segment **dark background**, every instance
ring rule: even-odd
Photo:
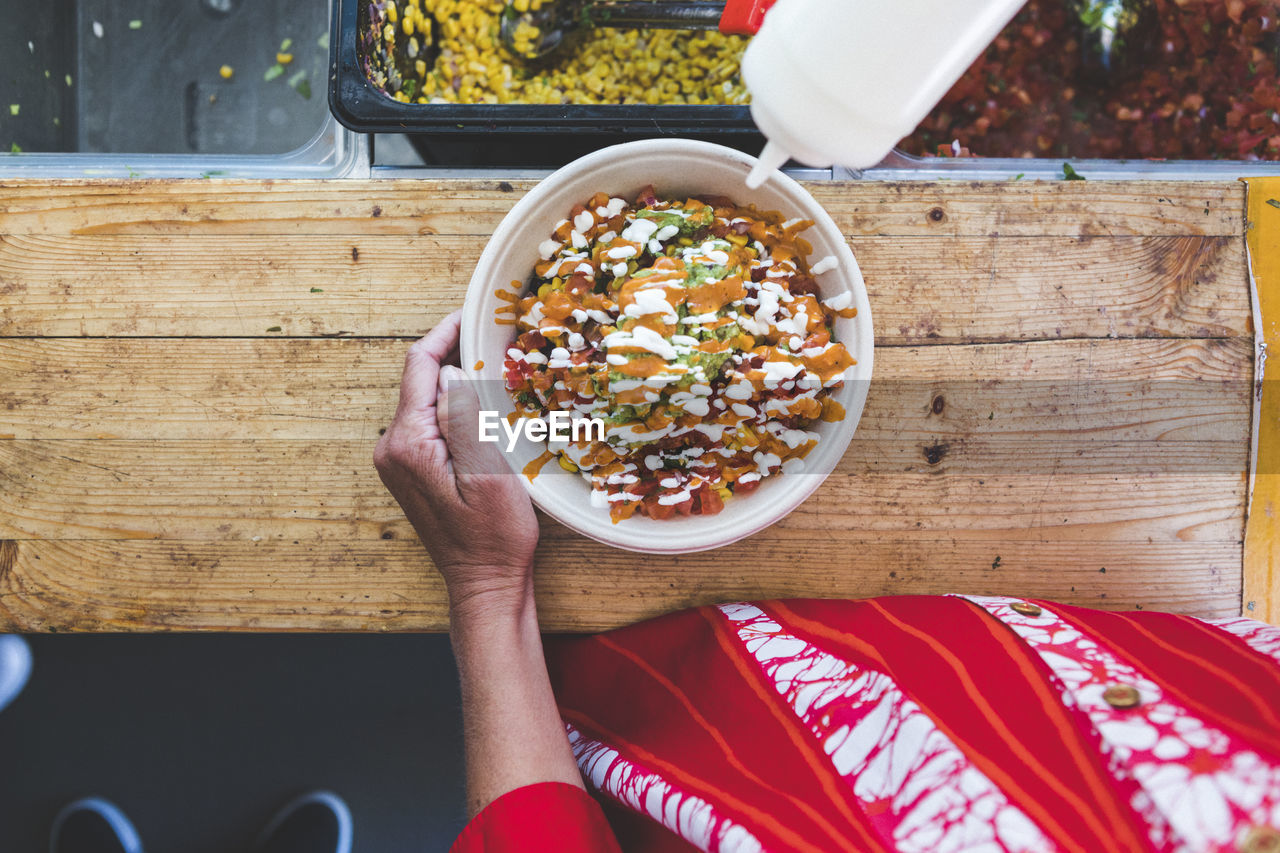
[[[461,726],[456,671],[445,635],[209,635],[93,636],[43,635],[30,637],[34,660],[31,680],[16,701],[0,713],[0,852],[47,852],[49,823],[62,805],[81,796],[100,795],[114,801],[133,819],[148,853],[240,853],[276,809],[298,793],[323,786],[344,796],[354,815],[354,853],[446,851],[464,822]]]

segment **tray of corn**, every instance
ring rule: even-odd
[[[739,76],[739,61],[748,39],[711,30],[627,29],[593,25],[574,31],[552,55],[530,61],[522,55],[521,43],[538,35],[521,25],[504,41],[501,35],[503,16],[524,16],[555,0],[334,0],[329,96],[332,112],[347,127],[364,132],[546,132],[577,131],[675,133],[753,133],[747,94]]]

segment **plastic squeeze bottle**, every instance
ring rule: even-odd
[[[864,169],[878,164],[899,140],[911,132],[1022,6],[1025,0],[778,0],[768,11],[759,30],[746,49],[740,69],[752,99],[751,115],[768,140],[746,185],[755,188],[790,157],[816,168],[835,164]]]

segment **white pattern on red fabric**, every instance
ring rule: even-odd
[[[1036,616],[1016,612],[1010,606],[1017,598],[964,596],[1008,625],[1033,649],[1063,683],[1078,706],[1084,711],[1120,766],[1124,776],[1137,780],[1175,834],[1175,842],[1184,849],[1199,851],[1233,850],[1250,827],[1260,824],[1280,825],[1280,767],[1274,766],[1234,736],[1202,721],[1184,706],[1164,694],[1159,686],[1071,623],[1044,607]],[[1103,693],[1114,684],[1135,688],[1142,699],[1135,708],[1116,708],[1104,701]]]
[[[852,788],[878,832],[901,853],[950,853],[956,851],[1045,851],[1057,849],[1040,829],[978,770],[917,704],[906,698],[891,678],[882,673],[858,667],[826,652],[789,633],[758,608],[743,603],[718,607],[786,703],[814,736],[839,773]]]
[[[747,829],[719,814],[711,803],[682,789],[652,770],[622,757],[616,750],[583,734],[571,724],[566,724],[568,739],[581,771],[592,785],[635,811],[646,814],[700,849],[709,853],[763,853],[762,844]]]
[[[1271,658],[1280,664],[1280,628],[1243,617],[1237,617],[1226,619],[1202,620],[1207,624],[1229,633],[1242,640],[1254,650]]]

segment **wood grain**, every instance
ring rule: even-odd
[[[1247,447],[1216,442],[1176,443],[1167,449],[1150,449],[1154,442],[971,442],[951,444],[937,455],[911,441],[855,441],[837,469],[807,502],[778,525],[789,529],[872,531],[1000,531],[1008,539],[1057,537],[1074,540],[1239,540],[1243,533],[1244,475],[1230,468],[1247,464]],[[0,442],[0,538],[179,539],[229,540],[302,539],[321,541],[412,537],[412,530],[372,469],[373,442],[184,441],[33,440]]]
[[[526,181],[427,180],[325,181],[76,181],[0,180],[0,234],[259,234],[399,235],[464,234],[487,236],[516,201],[534,184]],[[1244,189],[1238,182],[1027,182],[983,183],[810,182],[805,185],[847,235],[884,236],[1168,236],[1173,235],[1242,236]]]
[[[172,235],[0,235],[0,336],[419,336],[462,303],[465,287],[486,240],[479,236],[274,236],[193,234]],[[1222,237],[856,237],[850,241],[869,287],[877,343],[891,345],[1118,337],[1225,337],[1251,334],[1241,240]]]
[[[959,588],[975,594],[1020,594],[1110,609],[1146,608],[1217,617],[1239,612],[1238,548],[1227,542],[1113,542],[1087,560],[1076,542],[943,539],[930,534],[847,536],[838,542],[782,529],[714,553],[643,561],[574,535],[548,522],[536,572],[542,626],[549,631],[603,630],[687,606],[727,601],[796,596],[856,597],[899,594],[942,594]],[[225,541],[0,540],[0,623],[27,631],[86,631],[227,630],[440,631],[448,628],[443,588],[419,542],[408,540],[339,542],[285,541]],[[601,587],[611,589],[608,608],[598,607]],[[581,575],[584,564],[593,566],[590,582]],[[788,571],[760,571],[781,565]]]
[[[0,435],[11,438],[228,439],[278,438],[319,440],[373,439],[394,413],[406,341],[357,339],[0,339]],[[1157,439],[1246,441],[1252,348],[1247,338],[1225,339],[1082,340],[964,346],[883,348],[876,353],[876,371],[859,435],[861,440],[984,438],[1002,436],[1050,440],[1073,438],[1106,442]]]
[[[407,343],[459,304],[486,236],[531,183],[450,180],[346,182],[0,182],[0,630],[443,630],[447,622],[440,583],[415,535],[371,468],[372,447],[391,414]],[[1008,183],[998,184],[810,184],[850,240],[869,284],[877,335],[876,374],[859,432],[837,470],[800,509],[758,536],[715,552],[656,559],[601,546],[545,519],[538,559],[539,604],[546,629],[576,631],[611,627],[692,604],[776,596],[849,596],[956,591],[1033,595],[1089,606],[1150,608],[1221,617],[1239,612],[1253,371],[1253,336],[1244,255],[1243,187],[1236,183]]]

